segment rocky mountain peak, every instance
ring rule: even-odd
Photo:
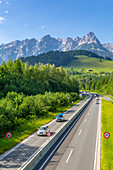
[[[73,38],[68,37],[64,39],[63,42],[63,51],[66,51],[74,49],[78,44],[77,43]]]
[[[63,42],[70,42],[74,40],[70,37],[68,37],[64,39]]]
[[[83,37],[79,42],[78,46],[79,45],[81,45],[86,43],[90,44],[88,43],[101,43],[99,41],[93,32],[90,32],[84,36]]]
[[[75,40],[78,46],[80,39],[81,41],[81,38],[77,36],[75,39]]]
[[[51,36],[48,34],[44,36],[40,39],[43,40],[47,40],[51,39]]]
[[[109,51],[113,52],[113,44],[111,43],[104,43],[106,44],[102,44],[104,48],[105,48]]]

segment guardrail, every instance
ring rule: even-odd
[[[78,109],[80,110],[74,111],[76,112],[72,115],[71,116],[69,119],[71,119],[67,122],[63,123],[63,124],[56,132],[53,136],[49,137],[49,139],[34,153],[21,167],[17,170],[32,170],[43,157],[48,151],[55,143],[58,139],[65,131],[77,117],[81,112],[89,103],[92,99],[92,95],[90,95],[90,98]]]

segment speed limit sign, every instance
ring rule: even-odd
[[[12,136],[12,135],[9,131],[7,134],[6,132],[6,136],[9,140]]]
[[[110,136],[110,133],[109,132],[105,132],[104,135],[104,136],[107,140]]]
[[[50,137],[51,135],[51,133],[49,132],[47,132],[47,136]]]

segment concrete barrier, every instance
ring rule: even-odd
[[[55,143],[58,139],[65,131],[77,117],[86,106],[88,105],[92,98],[92,96],[90,96],[90,98],[78,109],[80,110],[78,110],[72,115],[71,115],[69,119],[71,119],[67,122],[63,123],[63,125],[57,130],[55,134],[48,139],[36,152],[17,170],[32,170],[43,157],[48,151]]]

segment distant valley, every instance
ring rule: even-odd
[[[14,60],[19,59],[17,58],[32,56],[36,56],[39,54],[46,53],[50,51],[61,51],[80,50],[87,50],[95,53],[101,56],[106,57],[110,57],[113,61],[113,44],[109,43],[105,44],[101,44],[100,42],[93,32],[90,32],[84,36],[83,37],[83,38],[78,37],[74,38],[68,37],[64,39],[58,38],[57,39],[50,36],[51,35],[46,35],[39,40],[35,39],[36,38],[30,39],[26,39],[21,41],[17,40],[6,44],[1,44],[0,47],[0,64],[3,60],[6,62],[11,58]]]

